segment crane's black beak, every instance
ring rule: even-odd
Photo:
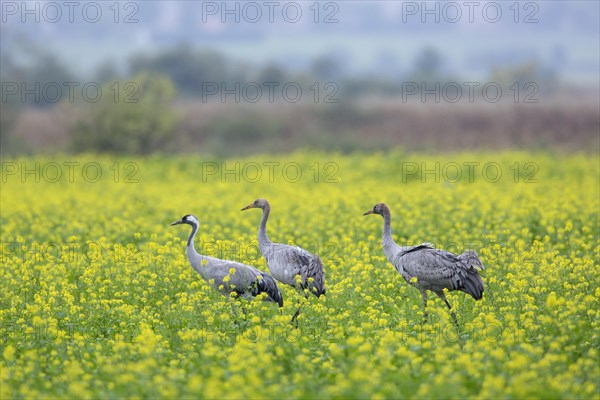
[[[368,215],[373,214],[373,210],[371,210],[373,209],[369,210],[364,213],[363,212],[363,216],[364,216]]]
[[[174,222],[173,221],[170,225],[169,223],[169,226],[179,225],[177,224],[182,224],[182,220],[178,220]]]
[[[250,204],[240,210],[242,211],[247,210],[252,208],[256,208],[257,207],[253,204],[255,203],[252,203]]]

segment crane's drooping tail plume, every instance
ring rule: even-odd
[[[462,253],[459,257],[467,269],[467,274],[463,283],[464,287],[460,290],[472,296],[476,300],[480,300],[482,297],[484,289],[484,283],[482,278],[479,273],[479,271],[483,271],[484,267],[475,251],[469,250]]]
[[[278,303],[279,307],[283,307],[283,299],[282,295],[277,286],[275,279],[269,275],[265,273],[261,274],[262,279],[258,279],[255,286],[252,290],[252,295],[256,296],[263,292],[267,294],[269,298]]]

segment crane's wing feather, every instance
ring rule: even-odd
[[[484,268],[475,252],[468,251],[458,256],[449,252],[428,247],[423,247],[400,254],[397,261],[401,263],[406,276],[402,275],[409,281],[413,277],[417,277],[417,285],[425,289],[435,291],[442,291],[443,289],[464,291],[477,299],[481,298],[483,291],[483,281],[478,272]]]
[[[432,290],[435,287],[446,287],[453,290],[457,289],[455,280],[453,278],[456,272],[454,266],[457,260],[455,256],[450,253],[441,251],[427,247],[418,249],[402,254],[399,259],[406,274],[417,278],[419,285]]]
[[[283,303],[283,299],[275,281],[270,275],[246,264],[228,260],[224,260],[212,257],[203,257],[204,264],[201,263],[197,270],[207,281],[211,282],[213,287],[221,293],[227,296],[233,291],[242,296],[255,296],[263,292],[267,293],[269,300],[277,302],[281,308]]]
[[[268,253],[264,255],[271,271],[278,280],[293,286],[296,284],[294,276],[300,275],[303,288],[309,288],[310,292],[318,296],[325,293],[324,280],[324,268],[321,259],[317,256],[300,247],[284,244],[274,244]]]
[[[434,249],[433,245],[429,243],[426,242],[419,245],[415,246],[406,247],[402,248],[401,255],[407,254],[413,252],[424,249]]]

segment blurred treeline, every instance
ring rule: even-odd
[[[45,152],[100,152],[127,154],[194,152],[211,153],[225,156],[257,152],[286,151],[301,147],[343,151],[383,149],[393,146],[432,150],[489,147],[563,147],[571,149],[597,148],[599,119],[596,104],[582,100],[580,90],[561,86],[557,75],[551,69],[533,62],[489,71],[489,77],[480,83],[495,82],[503,87],[502,101],[492,103],[476,95],[473,103],[465,92],[457,103],[427,93],[421,101],[420,85],[429,88],[470,81],[465,77],[444,74],[444,59],[432,48],[426,48],[417,56],[409,73],[403,75],[351,76],[344,72],[342,61],[332,56],[319,57],[306,68],[293,71],[274,64],[257,66],[246,60],[235,60],[211,50],[199,50],[183,45],[154,54],[138,54],[130,58],[124,67],[108,61],[89,78],[77,77],[53,55],[30,44],[19,49],[19,54],[1,51],[2,110],[0,124],[2,152],[6,154]],[[304,91],[299,101],[283,98],[281,88],[290,82]],[[579,98],[578,106],[560,100],[566,97]],[[268,87],[274,88],[275,98],[269,99]],[[263,92],[256,102],[257,85]],[[515,84],[522,90],[515,98]],[[527,94],[536,102],[524,102]],[[407,97],[407,82],[413,84]],[[535,90],[526,87],[535,82]]]

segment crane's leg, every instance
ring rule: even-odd
[[[291,320],[290,323],[291,324],[295,326],[295,328],[298,328],[298,321],[297,319],[301,311],[301,309],[304,304],[299,301],[298,302],[298,308]],[[304,297],[305,295],[305,300],[308,301],[309,296],[305,292]]]
[[[233,319],[234,324],[238,327],[240,326],[239,315],[238,311],[236,309],[235,305],[233,301],[230,302],[232,311]]]
[[[301,311],[303,305],[299,300],[298,304],[298,308],[291,320],[290,323],[291,324],[295,326],[295,328],[298,328],[298,321],[297,319]]]
[[[423,291],[420,291],[423,301],[424,317],[423,323],[426,323],[428,319],[427,304],[427,294],[425,290],[421,290]]]
[[[460,329],[457,320],[456,315],[453,310],[452,312],[452,307],[449,302],[448,302],[444,293],[445,292],[436,292],[437,295],[442,299],[443,299],[448,308],[453,319],[455,325],[458,331],[460,332]]]
[[[290,322],[290,324],[294,325],[295,328],[298,328],[298,321],[297,319],[299,315],[301,310],[301,306],[300,306],[295,313]]]
[[[239,327],[241,326],[240,315],[237,309],[236,310],[236,305],[237,303],[233,300],[230,302],[232,310],[232,314],[234,318],[234,324]],[[245,325],[248,321],[248,313],[245,307],[240,305],[240,307],[243,313],[243,321]]]

